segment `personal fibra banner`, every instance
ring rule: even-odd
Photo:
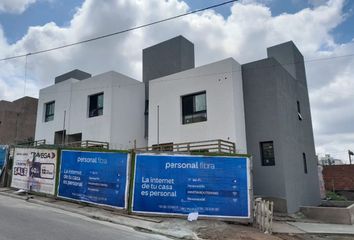
[[[57,161],[57,157],[58,153],[56,149],[48,149],[26,148],[15,148],[14,153],[11,187],[41,193],[53,195],[55,194],[56,178]]]
[[[179,155],[149,154],[136,154],[132,208],[133,213],[160,215],[184,215],[192,213],[197,213],[203,217],[209,217],[243,219],[251,219],[251,188],[250,183],[251,179],[249,158],[244,157]]]
[[[80,151],[64,150],[61,152],[60,173],[58,195],[61,198],[96,204],[108,206],[116,208],[127,208],[128,188],[129,178],[128,169],[130,158],[130,154],[117,152],[102,152]]]

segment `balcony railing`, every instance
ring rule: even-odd
[[[109,143],[107,142],[96,141],[90,140],[86,140],[84,141],[79,141],[67,143],[63,144],[62,147],[66,147],[81,148],[98,148],[109,149]]]
[[[16,142],[15,145],[20,146],[27,146],[36,147],[41,145],[45,145],[46,144],[46,140],[44,138],[43,140],[29,141]]]

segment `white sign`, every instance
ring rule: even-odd
[[[48,194],[55,194],[56,173],[57,157],[57,150],[53,149],[20,148],[16,148],[14,153],[13,170],[11,187],[33,191]]]

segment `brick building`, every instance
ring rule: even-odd
[[[325,187],[327,191],[354,191],[354,165],[333,165],[331,166],[324,166],[323,169],[323,176],[325,184]]]
[[[0,101],[0,144],[12,144],[27,141],[33,140],[34,139],[36,120],[37,111],[38,99],[30,97],[24,97],[11,102],[3,100]]]

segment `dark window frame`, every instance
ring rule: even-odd
[[[262,166],[275,166],[275,158],[274,145],[274,141],[262,141],[264,142],[260,142],[261,161]],[[266,145],[267,144],[271,144],[272,146],[272,157],[266,157],[265,154],[265,150],[264,145]]]
[[[103,115],[104,103],[104,92],[100,92],[100,93],[93,94],[88,96],[88,116],[89,118],[101,116]],[[101,107],[97,106],[99,105],[99,96],[101,96],[102,94],[102,105]],[[90,105],[93,104],[93,98],[96,98],[95,106]]]
[[[52,120],[54,120],[55,108],[55,101],[51,101],[46,103],[45,102],[44,111],[45,111],[44,114],[44,122],[54,121]],[[51,108],[48,108],[52,105],[53,105],[52,110],[52,112],[50,112]]]
[[[201,92],[197,92],[190,94],[181,96],[181,105],[182,119],[182,123],[183,125],[188,124],[202,122],[207,121],[207,106],[206,91],[199,91]],[[196,97],[201,95],[205,95],[205,108],[204,110],[196,111]]]
[[[307,162],[306,154],[304,152],[302,153],[303,159],[304,173],[307,174],[308,173],[308,169]]]

